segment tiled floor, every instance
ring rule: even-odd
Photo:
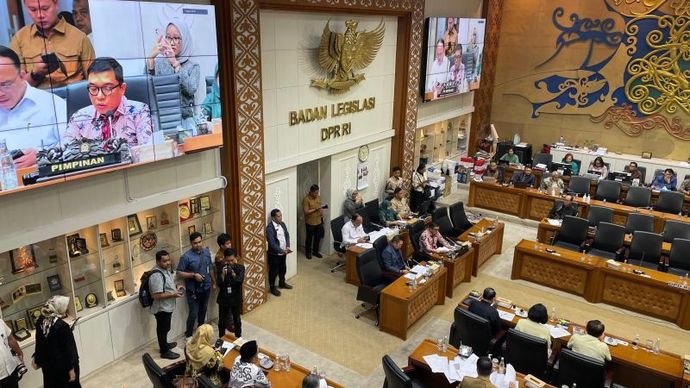
[[[358,320],[353,317],[361,308],[356,300],[356,287],[345,283],[343,272],[330,273],[329,268],[336,260],[335,256],[321,260],[298,258],[298,275],[289,281],[296,287],[284,292],[281,297],[271,297],[267,303],[243,317],[245,337],[258,339],[260,345],[274,351],[290,353],[293,360],[309,368],[316,366],[334,380],[348,387],[377,387],[382,385],[383,375],[380,365],[382,355],[389,353],[399,365],[407,365],[407,356],[423,338],[437,338],[448,334],[453,309],[469,290],[493,286],[500,295],[524,305],[542,302],[550,308],[556,306],[558,314],[577,322],[583,322],[595,318],[602,320],[609,331],[630,338],[638,334],[643,338],[660,338],[663,349],[684,355],[690,347],[690,334],[672,324],[602,304],[591,304],[578,297],[522,281],[510,281],[513,247],[523,238],[536,239],[536,222],[501,215],[500,219],[506,224],[502,254],[493,257],[480,269],[479,276],[470,283],[459,285],[452,300],[446,299],[445,305],[435,307],[409,329],[408,340],[404,341],[380,331],[373,324],[373,312]],[[151,387],[140,362],[142,353],[158,354],[153,343],[101,371],[95,373],[84,380],[84,387]],[[465,190],[443,200],[450,202],[466,199]],[[484,215],[494,217],[496,213],[475,209]]]

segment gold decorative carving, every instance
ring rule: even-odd
[[[364,69],[372,63],[382,44],[385,31],[385,25],[382,20],[373,31],[357,31],[358,21],[350,19],[345,22],[346,30],[344,34],[331,31],[330,26],[330,21],[326,23],[322,35],[319,50],[319,65],[328,75],[323,79],[312,79],[311,86],[328,90],[332,93],[346,93],[351,87],[365,79],[363,73],[356,74],[355,71]]]
[[[591,118],[591,121],[597,123],[603,123],[605,128],[608,129],[615,127],[619,129],[627,135],[635,137],[642,135],[645,131],[649,131],[658,128],[662,128],[668,132],[672,136],[682,140],[690,140],[690,127],[683,127],[682,123],[680,118],[676,117],[669,119],[663,115],[657,114],[640,118],[636,114],[630,106],[611,106],[600,116]]]

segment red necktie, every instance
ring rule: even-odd
[[[102,124],[101,127],[101,137],[103,141],[106,141],[110,139],[110,132],[111,134],[110,127],[110,122],[106,116],[101,114],[100,119]]]

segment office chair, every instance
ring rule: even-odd
[[[157,113],[157,118],[159,123],[158,130],[162,131],[164,135],[169,136],[176,135],[179,127],[182,121],[181,96],[179,77],[178,75],[166,75],[164,76],[156,76],[152,77],[153,87],[153,94],[158,106]]]
[[[434,200],[428,199],[421,203],[417,212],[417,213],[420,218],[424,218],[434,210],[434,206],[433,201]]]
[[[665,222],[664,229],[662,233],[664,242],[673,243],[675,239],[690,239],[690,223],[679,221],[675,221],[669,220]]]
[[[463,232],[472,227],[473,225],[468,219],[465,211],[463,202],[457,202],[450,206],[450,217],[454,227],[462,231]]]
[[[566,385],[572,387],[574,383],[579,387],[604,387],[606,382],[605,375],[605,369],[604,362],[575,352],[567,348],[563,348],[560,353],[559,360],[559,368],[557,382],[557,386]]]
[[[637,231],[654,232],[654,218],[652,215],[636,213],[632,213],[628,215],[625,226],[627,234],[631,234]]]
[[[364,218],[365,222],[364,226],[365,232],[369,233],[372,231],[379,230],[384,227],[380,218],[379,213],[380,207],[378,198],[373,200],[372,200],[365,203],[364,208],[360,210]]]
[[[461,234],[463,230],[454,228],[448,216],[448,208],[444,207],[439,207],[433,211],[432,216],[432,222],[436,223],[439,227],[440,232],[442,236],[449,239],[453,239],[457,238]]]
[[[659,262],[661,258],[661,254],[663,239],[662,235],[654,233],[642,231],[634,231],[628,258],[630,264],[642,266],[646,268],[655,269],[659,268]]]
[[[549,368],[548,363],[548,344],[546,340],[535,336],[520,332],[510,327],[507,332],[506,341],[505,362],[512,364],[516,371],[525,374],[531,374],[540,379],[545,380]]]
[[[424,221],[420,220],[409,227],[409,233],[410,239],[414,249],[413,258],[417,260],[427,260],[431,257],[420,249],[420,238],[425,229],[425,225]]]
[[[619,199],[621,190],[621,186],[620,182],[609,180],[602,180],[598,182],[595,199],[600,200],[607,202],[611,202],[616,203]]]
[[[211,93],[213,84],[215,80],[215,76],[207,76],[205,77],[206,95],[207,95]]]
[[[652,192],[649,188],[630,186],[628,190],[627,194],[624,200],[623,204],[630,206],[637,207],[648,207],[651,202],[651,196]]]
[[[589,193],[590,189],[591,179],[586,177],[580,176],[571,176],[568,191],[578,196],[583,196]]]
[[[645,181],[646,173],[646,167],[638,165],[637,170],[640,171],[641,174],[640,183],[642,183]],[[624,172],[629,172],[629,165],[626,165],[624,168]]]
[[[672,243],[671,251],[669,255],[669,273],[671,273],[680,276],[690,273],[690,255],[687,253],[690,252],[690,239],[675,238]]]
[[[341,247],[342,239],[342,229],[345,223],[344,217],[342,215],[330,221],[330,227],[333,240],[333,248],[337,253],[340,258],[346,253],[346,248]],[[344,267],[345,263],[343,260],[337,260],[335,266],[330,269],[331,273],[335,272],[338,269]],[[305,249],[309,249],[308,247]]]
[[[358,288],[356,300],[361,301],[364,308],[368,304],[371,306],[360,313],[356,314],[355,318],[359,319],[362,314],[370,310],[374,309],[376,313],[376,318],[375,325],[379,326],[379,310],[380,292],[391,282],[385,278],[378,261],[375,249],[369,249],[357,255],[356,261],[357,270],[361,285]]]
[[[221,387],[217,385],[212,382],[206,375],[202,374],[201,374],[196,378],[197,386],[199,388],[219,388]]]
[[[589,225],[589,221],[582,218],[570,216],[565,216],[560,229],[554,236],[552,245],[561,247],[575,251],[580,251],[582,244],[586,241]]]
[[[593,226],[594,227],[598,226],[602,222],[606,222],[611,223],[613,219],[613,210],[607,207],[595,206],[594,205],[589,207],[588,213],[587,217],[589,222],[589,226]]]
[[[398,273],[387,271],[385,270],[385,266],[383,262],[382,255],[383,252],[388,245],[388,241],[387,236],[383,235],[376,239],[372,244],[377,256],[377,260],[382,271],[384,277],[390,280],[391,282],[395,280],[400,276]]]
[[[153,359],[149,353],[145,353],[142,357],[142,361],[144,365],[144,368],[154,388],[175,388],[172,382],[172,378],[175,376],[184,374],[185,366],[184,362],[172,364],[173,368],[167,367],[165,370],[158,365]]]
[[[449,343],[453,346],[457,348],[461,345],[471,346],[474,354],[481,356],[485,356],[496,340],[491,334],[490,324],[488,320],[460,307],[456,307],[454,311],[454,321],[451,326],[449,336]],[[471,303],[479,303],[477,300]]]
[[[619,259],[623,249],[625,234],[625,227],[608,222],[599,222],[593,242],[587,249],[588,254],[608,259]]]
[[[413,374],[414,370],[404,370],[398,367],[392,359],[387,355],[383,355],[382,362],[385,378],[383,388],[418,388],[425,387],[420,382],[416,381]]]
[[[553,162],[553,155],[549,153],[537,153],[533,155],[532,165],[535,166],[538,164],[542,164],[546,165],[545,170],[550,170],[552,162]]]
[[[66,99],[67,97],[67,86],[62,86],[60,87],[52,87],[50,91],[51,91],[51,93],[63,99]],[[69,115],[67,118],[69,119]]]
[[[680,192],[668,191],[661,191],[657,200],[653,208],[654,210],[667,213],[676,214],[681,213],[683,205],[684,198],[684,194]]]

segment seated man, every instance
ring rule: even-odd
[[[556,188],[561,193],[564,189],[564,183],[560,176],[560,173],[557,171],[553,171],[550,176],[544,178],[541,182],[540,189],[545,191],[549,191],[553,188]]]
[[[35,88],[24,80],[19,57],[12,49],[0,45],[0,138],[4,138],[9,151],[19,150],[24,154],[15,159],[14,163],[17,168],[29,167],[37,164],[37,150],[54,147],[59,144],[59,136],[58,123],[66,122],[66,105],[63,99],[46,91]]]
[[[535,177],[532,173],[532,168],[529,166],[525,166],[523,172],[515,172],[512,176],[510,182],[513,184],[519,183],[523,183],[530,187],[534,186]]]
[[[258,346],[255,340],[244,343],[239,350],[240,355],[235,358],[230,374],[229,387],[271,387],[271,383],[267,378],[265,374],[258,365]]]
[[[420,240],[419,245],[423,252],[429,254],[436,252],[439,246],[439,244],[444,247],[449,248],[451,247],[451,244],[441,235],[439,226],[432,222],[428,224],[424,232],[420,236]]]
[[[628,171],[631,175],[630,176],[630,180],[638,179],[638,180],[642,181],[642,174],[640,170],[639,171],[637,162],[631,161],[627,167],[627,173]]]
[[[501,321],[497,310],[493,305],[496,295],[496,291],[492,288],[489,287],[484,290],[481,298],[479,301],[475,300],[471,303],[468,310],[473,313],[489,321],[492,335],[496,335],[501,329]]]
[[[342,237],[341,248],[345,248],[358,243],[362,243],[368,240],[364,238],[368,236],[364,231],[362,226],[363,220],[362,216],[355,212],[350,221],[345,223],[341,229]]]
[[[497,182],[501,183],[503,180],[503,171],[498,167],[497,162],[492,160],[489,164],[483,175],[483,179],[486,178],[495,178]]]
[[[573,216],[577,216],[579,211],[578,204],[573,201],[573,195],[568,194],[561,200],[556,200],[547,217],[551,219],[562,219],[568,215]]]
[[[407,272],[408,268],[403,257],[401,250],[404,241],[397,235],[392,237],[392,238],[382,253],[382,259],[384,266],[384,271],[396,273],[401,275]]]
[[[391,207],[396,213],[399,219],[404,219],[410,216],[411,212],[408,199],[405,191],[401,188],[396,188],[394,191],[394,196],[391,202]]]
[[[567,345],[571,349],[576,352],[592,358],[606,362],[607,361],[611,361],[611,355],[607,344],[603,342],[604,338],[605,327],[603,323],[598,320],[589,320],[586,327],[587,334],[573,334]]]
[[[681,183],[679,190],[684,194],[690,194],[690,178],[686,179]]]
[[[652,188],[658,190],[665,190],[676,191],[677,181],[674,171],[670,168],[666,168],[664,172],[656,177],[652,183]]]
[[[112,138],[118,138],[125,139],[130,147],[152,144],[153,133],[151,115],[148,105],[140,102],[129,100],[125,97],[125,93],[127,85],[124,81],[122,67],[115,59],[107,57],[101,57],[95,59],[88,69],[88,92],[92,105],[80,109],[72,115],[62,141],[63,146],[75,140],[85,139],[106,141]]]
[[[492,388],[496,387],[490,382],[490,376],[493,370],[492,362],[490,358],[485,356],[483,357],[479,357],[477,360],[476,366],[478,377],[465,376],[462,380],[458,387],[459,388]]]

